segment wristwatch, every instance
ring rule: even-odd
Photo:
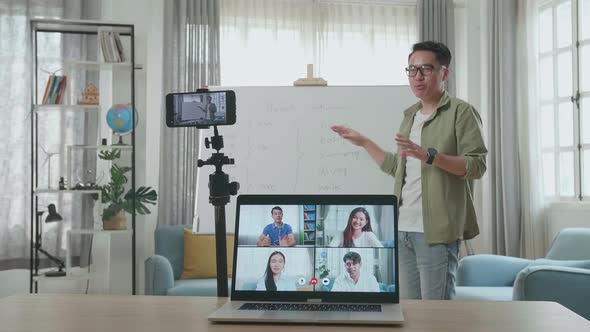
[[[432,148],[428,148],[427,151],[428,158],[426,162],[427,164],[432,165],[433,162],[438,152],[436,149]]]

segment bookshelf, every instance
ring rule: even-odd
[[[316,240],[317,218],[317,214],[316,205],[303,205],[303,237],[302,241],[303,245],[314,245]]]
[[[31,100],[31,166],[30,293],[39,293],[39,284],[53,280],[91,280],[99,278],[106,278],[106,292],[110,292],[109,281],[111,268],[118,267],[123,276],[129,275],[129,293],[136,295],[136,213],[126,213],[126,230],[118,231],[103,230],[101,217],[103,209],[100,186],[110,181],[111,167],[115,161],[104,161],[97,157],[100,151],[117,149],[122,151],[122,157],[116,161],[117,165],[130,168],[129,179],[124,190],[135,189],[135,134],[133,130],[121,137],[122,145],[114,144],[118,138],[106,123],[106,115],[114,104],[125,104],[135,111],[135,97],[134,26],[130,24],[109,23],[96,21],[40,19],[32,19],[30,23],[33,77]],[[39,262],[47,257],[39,249],[44,234],[43,225],[48,202],[55,203],[63,219],[61,229],[65,230],[65,246],[51,253],[65,264],[66,276],[47,277],[38,270]],[[130,260],[130,264],[111,266],[111,239],[115,236],[129,236],[122,253],[116,255]],[[92,253],[92,261],[107,261],[101,268],[81,272],[81,268],[73,266],[74,256],[80,256]],[[90,249],[83,253],[78,245],[74,251],[72,236],[90,237]],[[106,239],[107,245],[92,247],[95,237]],[[131,122],[136,123],[134,111]]]

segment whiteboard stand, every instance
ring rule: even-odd
[[[296,86],[327,86],[327,81],[322,78],[314,78],[313,75],[313,64],[308,64],[307,67],[307,77],[305,78],[300,78],[295,81],[294,81],[293,85]]]

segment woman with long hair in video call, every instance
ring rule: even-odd
[[[361,207],[357,207],[350,212],[347,225],[343,232],[338,232],[330,243],[329,247],[344,247],[348,248],[355,247],[384,247],[372,230],[370,216],[367,210]]]
[[[274,251],[269,257],[264,276],[258,281],[256,290],[277,291],[296,291],[295,281],[283,275],[284,266],[286,262],[284,254],[279,251]]]

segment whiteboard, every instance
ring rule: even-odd
[[[290,193],[309,194],[393,194],[393,178],[382,172],[364,149],[353,145],[341,138],[329,128],[336,124],[346,125],[366,135],[387,151],[392,151],[395,146],[394,138],[403,118],[403,110],[417,101],[408,86],[336,86],[331,87],[232,87],[216,88],[211,90],[234,90],[236,94],[236,124],[231,126],[219,126],[219,134],[224,137],[224,148],[220,151],[235,160],[235,165],[224,165],[222,170],[230,176],[230,181],[237,181],[241,184],[238,194],[286,194]],[[205,166],[198,169],[198,185],[196,214],[199,218],[199,233],[214,233],[214,208],[209,202],[208,177],[214,170],[214,166]],[[236,196],[232,196],[230,202],[226,207],[226,227],[229,232],[233,232],[235,227],[235,208]],[[208,159],[213,151],[204,147],[204,138],[213,136],[213,129],[200,130],[200,159]]]

